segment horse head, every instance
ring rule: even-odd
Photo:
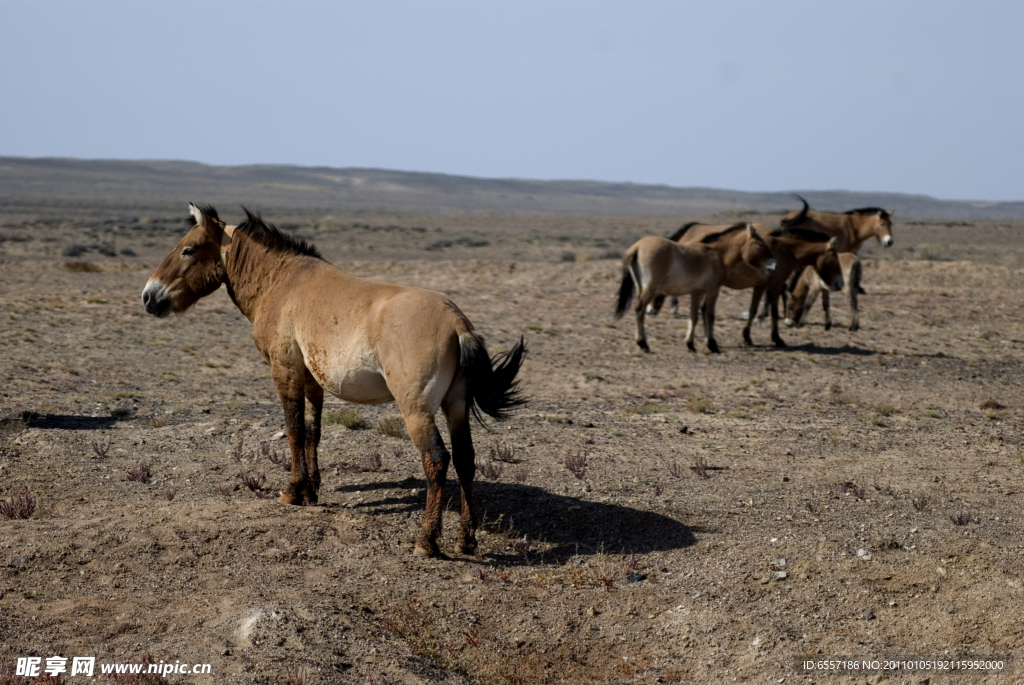
[[[201,298],[214,292],[226,280],[225,251],[230,244],[229,231],[212,206],[198,207],[190,203],[190,221],[194,226],[155,270],[146,284],[142,293],[142,302],[147,312],[161,318],[173,312],[177,313],[185,311]]]

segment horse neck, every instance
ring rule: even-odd
[[[287,267],[290,256],[269,249],[236,230],[232,236],[232,243],[226,254],[226,275],[225,282],[230,297],[242,313],[251,321],[258,310],[262,299],[270,291],[273,284],[282,274]]]

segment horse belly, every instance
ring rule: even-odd
[[[376,404],[389,402],[394,400],[383,376],[380,372],[366,369],[350,369],[342,373],[336,374],[324,385],[324,389],[339,398],[351,402],[367,404]]]
[[[374,355],[368,352],[345,354],[344,353],[326,354],[314,348],[306,351],[306,366],[325,391],[341,399],[355,403],[374,404],[389,402],[394,399]]]

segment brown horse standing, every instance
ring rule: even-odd
[[[290,481],[280,498],[284,504],[317,503],[320,480],[317,458],[324,390],[346,401],[372,404],[397,401],[412,441],[420,454],[429,485],[422,532],[413,549],[418,556],[437,555],[448,462],[453,462],[461,485],[460,537],[455,550],[466,554],[475,552],[477,519],[472,495],[475,461],[469,422],[470,413],[481,420],[480,411],[499,419],[525,400],[519,397],[517,375],[525,349],[522,339],[506,355],[492,359],[470,322],[452,301],[438,293],[352,277],[326,262],[310,244],[285,235],[245,209],[247,219],[238,226],[225,225],[212,207],[189,206],[195,225],[154,272],[141,294],[146,311],[160,317],[183,311],[224,284],[232,300],[253,325],[254,342],[267,362],[283,406],[292,460]],[[434,421],[439,407],[444,411],[453,445],[449,455]],[[311,423],[305,423],[305,400],[312,407]]]
[[[872,237],[876,237],[883,247],[889,247],[893,244],[892,227],[892,217],[894,213],[878,207],[866,207],[852,210],[839,214],[820,212],[810,210],[807,201],[798,195],[804,207],[798,212],[792,212],[784,217],[780,223],[783,228],[805,228],[819,231],[836,239],[836,251],[857,253],[864,242]]]
[[[791,274],[798,273],[806,267],[813,267],[834,292],[843,288],[843,275],[835,248],[836,239],[814,230],[795,228],[772,229],[765,225],[753,224],[771,248],[777,259],[777,268],[769,277],[766,284],[754,287],[746,323],[743,332],[744,343],[752,346],[751,329],[762,295],[766,293],[772,320],[771,338],[776,347],[786,347],[779,333],[778,323],[780,318],[778,302],[786,288],[786,282]]]

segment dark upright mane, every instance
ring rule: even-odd
[[[677,241],[692,227],[700,224],[700,222],[693,221],[695,222],[689,222],[685,224],[668,237],[668,239],[673,241]]]
[[[807,214],[809,210],[809,206],[806,200],[802,197],[798,195],[794,196],[803,203],[803,207],[797,216],[787,219],[782,219],[780,223],[783,227],[792,227],[797,226],[803,223],[807,220]]]
[[[830,240],[831,236],[819,231],[811,229],[797,228],[786,226],[772,231],[770,235],[773,237],[792,236],[800,240],[807,242],[826,242]]]
[[[259,213],[253,214],[243,205],[242,209],[246,215],[246,220],[239,224],[236,229],[259,244],[273,251],[314,257],[320,259],[324,259],[315,246],[302,239],[292,237],[281,232],[275,225],[266,223],[262,219]]]
[[[735,232],[746,228],[747,224],[746,222],[738,222],[721,231],[710,234],[701,239],[701,243],[705,244],[709,244]]]
[[[860,215],[885,214],[889,213],[885,209],[878,207],[865,207],[861,208],[845,211],[844,214],[851,215]]]

